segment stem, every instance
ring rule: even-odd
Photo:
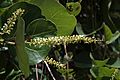
[[[66,66],[67,72],[65,78],[65,80],[69,80],[68,75],[69,64],[68,60]],[[66,42],[64,42],[64,48],[67,59],[68,59],[68,55],[66,46]]]
[[[13,42],[6,41],[4,42],[11,45],[15,45],[17,43]]]
[[[51,77],[52,75],[53,80],[56,80],[49,67],[49,66],[45,60],[44,62],[45,64],[48,69],[48,72],[49,70]]]
[[[38,75],[37,63],[36,65],[36,80],[39,80]]]

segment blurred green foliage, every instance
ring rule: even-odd
[[[120,69],[119,71],[120,65],[120,22],[120,1],[118,0],[61,0],[0,0],[0,28],[2,28],[10,17],[15,14],[12,13],[20,8],[26,10],[22,17],[19,16],[10,34],[3,34],[1,29],[0,32],[0,80],[16,80],[26,78],[26,80],[32,80],[30,79],[37,80],[37,79],[44,80],[50,80],[54,77],[50,74],[52,73],[57,80],[114,80],[120,80]],[[34,38],[40,38],[58,36],[67,36],[69,35],[80,35],[88,37],[92,37],[102,41],[95,44],[91,43],[92,44],[86,44],[83,42],[71,44],[65,44],[57,46],[50,46],[46,45],[41,47],[39,46],[30,46],[24,42],[29,41]],[[55,68],[53,65],[49,65],[49,67],[45,65],[44,60],[46,56],[52,57],[55,60],[65,65],[68,68],[65,70]]]

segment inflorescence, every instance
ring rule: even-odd
[[[71,36],[61,36],[57,37],[59,36],[45,38],[38,38],[38,37],[30,40],[30,42],[25,41],[27,42],[25,43],[27,43],[31,46],[32,45],[36,47],[37,46],[42,47],[40,46],[47,45],[51,46],[52,44],[52,46],[64,44],[64,43],[67,44],[74,43],[72,44],[77,43],[83,41],[85,43],[95,43],[99,40],[94,39],[96,38],[87,37],[80,35],[75,35]]]
[[[66,68],[65,64],[63,64],[57,61],[53,60],[53,58],[49,58],[48,55],[45,59],[45,60],[48,64],[52,65],[57,68],[60,69],[66,69]]]
[[[18,9],[14,12],[13,12],[11,17],[7,19],[7,23],[4,23],[3,27],[1,28],[2,34],[6,34],[4,33],[10,34],[11,30],[13,30],[13,28],[17,19],[18,16],[22,16],[25,11],[26,10],[24,10],[20,8]]]

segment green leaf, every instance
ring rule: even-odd
[[[36,37],[37,35],[37,37],[45,34],[51,34],[51,35],[56,33],[57,30],[55,26],[51,21],[41,18],[42,19],[36,19],[34,20],[27,26],[26,33],[28,35]]]
[[[106,60],[95,60],[93,61],[95,65],[95,66],[100,67],[104,66],[105,64],[106,66],[106,62],[107,63],[109,59],[104,59]]]
[[[51,20],[54,24],[55,22],[55,24],[57,28],[57,35],[69,35],[73,32],[74,28],[76,25],[76,18],[72,15],[70,15],[64,7],[56,0],[31,0],[30,2],[33,4],[37,5],[42,11],[42,14],[47,18],[45,19]]]
[[[114,68],[102,67],[94,67],[90,69],[90,71],[93,76],[93,77],[98,78],[107,77],[111,77],[111,76],[114,72],[115,69]]]
[[[115,68],[120,68],[120,58],[118,57],[116,61],[111,65],[108,66]]]
[[[24,36],[25,24],[24,20],[20,17],[19,16],[18,20],[16,34],[16,52],[18,60],[19,66],[21,70],[25,76],[26,77],[30,76],[29,75],[29,71],[30,73],[29,68],[29,63],[28,56],[25,49]]]
[[[36,47],[32,46],[27,46],[26,49],[27,53],[29,57],[29,63],[30,65],[34,65],[41,62],[48,54],[48,52],[49,52],[51,48],[48,46],[37,47],[36,45]]]
[[[116,31],[109,40],[106,41],[107,44],[109,44],[113,42],[120,37],[120,32],[118,31]]]
[[[114,72],[115,69],[113,68],[104,67],[100,67],[99,70],[99,77],[111,77],[111,76]]]
[[[66,7],[68,12],[73,15],[76,16],[80,13],[81,10],[81,6],[79,2],[68,2],[67,4],[66,2]]]
[[[109,41],[112,37],[113,34],[109,27],[104,23],[102,24],[104,31],[105,41]]]
[[[82,27],[80,23],[77,23],[76,28],[77,33],[80,35],[85,35],[83,31]]]

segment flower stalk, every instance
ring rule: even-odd
[[[38,38],[38,37],[30,40],[30,42],[24,41],[31,46],[36,46],[34,47],[38,46],[41,47],[41,46],[45,45],[52,46],[50,45],[54,46],[59,45],[66,43],[66,45],[71,43],[75,44],[73,43],[77,43],[83,41],[85,43],[96,43],[96,42],[101,40],[97,40],[94,38],[88,37],[80,35],[75,35],[71,36],[61,36],[57,37],[59,36],[45,38]]]

